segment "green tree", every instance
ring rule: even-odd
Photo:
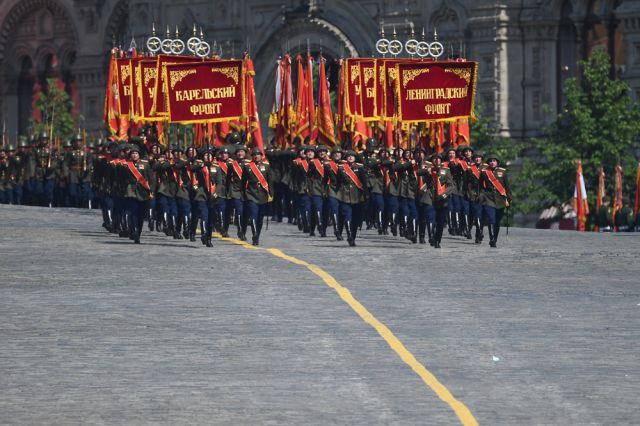
[[[55,79],[49,78],[47,81],[47,90],[40,92],[38,100],[36,102],[36,108],[41,111],[42,121],[33,123],[33,129],[38,135],[46,131],[49,135],[53,123],[53,134],[54,140],[58,138],[64,140],[68,140],[75,134],[76,128],[75,124],[79,117],[74,117],[71,113],[73,107],[73,103],[66,91],[57,85]]]
[[[640,147],[638,138],[640,134],[640,107],[629,97],[629,86],[625,81],[610,78],[610,58],[606,51],[598,49],[586,60],[579,63],[582,70],[581,79],[568,79],[564,88],[566,105],[549,128],[545,129],[546,137],[533,140],[534,155],[524,161],[521,179],[527,185],[523,189],[527,195],[523,210],[531,212],[538,211],[553,204],[557,205],[570,200],[573,195],[577,160],[582,160],[585,181],[590,198],[594,200],[598,169],[604,166],[609,189],[613,187],[614,168],[619,162],[622,166],[626,194],[631,194],[636,166],[635,154]]]

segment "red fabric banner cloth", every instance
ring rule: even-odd
[[[243,64],[243,60],[228,60],[226,61],[207,61],[189,64],[168,64],[163,67],[163,71],[166,89],[166,102],[170,122],[184,124],[238,120],[246,115],[246,101]]]
[[[156,59],[156,75],[160,77],[155,80],[154,100],[151,107],[151,114],[155,116],[167,116],[168,114],[166,103],[166,99],[168,84],[164,79],[165,75],[164,69],[167,65],[174,64],[181,64],[202,62],[203,60],[199,58],[190,56],[177,56],[159,55]]]
[[[473,109],[476,84],[477,62],[430,62],[414,63],[398,63],[395,67],[396,74],[395,83],[398,105],[398,120],[406,122],[445,121],[473,117]]]
[[[157,121],[164,120],[166,117],[156,115],[152,113],[152,108],[155,97],[157,74],[157,59],[141,59],[137,64],[138,72],[135,77],[139,79],[137,83],[137,94],[139,101],[139,116],[141,120],[148,121]]]

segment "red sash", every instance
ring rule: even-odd
[[[363,189],[363,185],[358,177],[353,171],[347,163],[343,164],[343,168],[345,172],[357,187],[362,190]]]
[[[386,166],[380,165],[379,168],[384,178],[385,182],[385,187],[387,187],[388,188],[390,184],[390,178],[388,170]]]
[[[150,186],[149,184],[136,167],[131,161],[127,162],[126,163],[129,169],[136,179],[145,189],[150,191]]]
[[[324,178],[325,172],[323,165],[320,162],[320,160],[314,158],[313,163],[316,169],[322,178]]]
[[[419,167],[417,163],[412,165],[413,169],[414,176],[415,176],[417,181],[418,189],[421,189],[423,186],[423,181],[422,176],[418,175],[417,170],[418,172]]]
[[[437,196],[442,196],[446,191],[446,185],[442,185],[439,179],[439,171],[438,171],[434,168],[432,168],[431,172],[432,178],[436,187],[437,192]]]
[[[299,163],[303,168],[306,171],[304,172],[308,172],[308,164],[307,160],[301,159]]]
[[[228,165],[224,162],[219,162],[218,164],[225,174],[225,175],[228,174]]]
[[[188,167],[187,169],[187,174],[189,178],[192,185],[192,186],[197,187],[197,178],[195,172],[191,171]]]
[[[216,189],[216,184],[211,184],[210,172],[209,167],[205,165],[202,170],[203,170],[203,173],[206,187],[209,193],[210,194],[211,194],[215,193]]]
[[[241,180],[243,172],[242,169],[236,160],[232,160],[232,166],[235,171],[235,172]]]
[[[480,171],[475,164],[472,164],[470,167],[472,172],[476,179],[480,179],[481,173]]]
[[[466,160],[462,159],[464,160],[460,160],[459,164],[461,165],[463,170],[466,172],[468,170],[469,166],[469,165]]]
[[[174,168],[172,169],[174,177],[176,181],[181,188],[182,185],[182,180],[180,174],[177,169]]]
[[[249,166],[254,174],[258,180],[263,189],[269,194],[270,193],[268,184],[262,173],[256,165],[253,161],[249,163]]]
[[[502,196],[506,197],[506,191],[502,184],[500,183],[491,170],[487,169],[485,171],[489,180],[495,188]]]
[[[338,171],[338,167],[336,163],[332,160],[328,163],[334,174],[337,175]]]

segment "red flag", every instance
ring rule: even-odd
[[[347,129],[344,115],[345,79],[346,68],[343,65],[344,60],[341,58],[339,62],[340,66],[340,74],[338,92],[337,107],[336,122],[338,133],[338,137],[340,142],[344,142]]]
[[[470,139],[470,131],[468,119],[464,118],[457,121],[456,131],[457,129],[457,138],[456,136],[457,141],[456,146],[463,142],[459,139],[464,137],[464,143],[469,145]]]
[[[307,93],[304,89],[306,81],[302,63],[302,59],[301,55],[296,56],[297,66],[297,80],[296,103],[296,112],[295,135],[303,139],[307,136],[309,132],[307,118],[308,120],[308,115],[305,110],[306,106],[306,102],[305,98]]]
[[[325,58],[320,57],[319,79],[318,102],[318,110],[316,116],[316,123],[318,130],[318,141],[322,141],[325,145],[332,146],[336,145],[336,142],[333,115],[331,106],[328,83],[326,78],[325,69]]]
[[[216,142],[216,146],[221,146],[225,144],[225,141],[226,137],[230,131],[230,129],[229,122],[223,121],[225,122],[220,122],[215,124]]]
[[[386,120],[385,125],[385,133],[386,147],[390,150],[393,146],[393,130],[394,132],[392,121],[390,120]]]
[[[107,124],[112,135],[114,138],[118,133],[118,119],[119,111],[117,97],[117,83],[116,60],[118,51],[115,47],[111,53],[111,57],[109,67],[105,97],[103,120]]]
[[[279,104],[277,112],[277,127],[281,128],[276,133],[280,136],[282,147],[285,147],[289,141],[291,134],[291,127],[293,123],[291,119],[292,107],[293,102],[292,97],[291,66],[291,59],[289,55],[285,55],[283,59],[280,62],[280,70],[281,80],[279,98]]]
[[[449,130],[449,142],[451,147],[457,148],[458,144],[458,136],[457,129],[458,125],[457,121],[456,121],[449,122],[448,128]]]
[[[445,137],[444,122],[443,123],[442,121],[437,123],[437,151],[438,153],[442,153],[444,146],[445,141]]]
[[[256,100],[254,82],[254,78],[255,72],[252,60],[248,56],[244,59],[245,75],[245,91],[247,98],[247,120],[245,124],[247,137],[247,141],[252,143],[254,147],[258,147],[264,154],[264,146]]]
[[[318,131],[315,127],[315,102],[314,98],[313,83],[313,58],[309,55],[307,55],[307,65],[305,83],[305,89],[307,93],[305,97],[307,104],[307,110],[309,126],[309,132],[311,139],[315,141],[318,136]]]
[[[614,227],[615,225],[615,215],[622,207],[622,169],[619,163],[616,167],[616,172],[614,186],[614,202],[612,212],[612,216]]]
[[[581,160],[578,160],[577,165],[575,188],[574,192],[573,207],[577,217],[577,225],[576,230],[583,232],[585,231],[585,226],[587,217],[589,210],[587,199],[586,189],[583,176]]]

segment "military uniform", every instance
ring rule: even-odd
[[[263,224],[263,220],[267,204],[271,201],[272,195],[272,178],[269,165],[262,161],[262,151],[255,147],[252,154],[254,160],[244,166],[241,183],[245,205],[246,218],[252,230],[252,241],[253,245],[259,245],[259,240]]]
[[[133,159],[135,153],[140,154],[140,147],[133,145],[129,154],[130,159],[123,164],[122,183],[128,218],[127,222],[129,227],[129,236],[136,244],[140,244],[140,240],[147,203],[152,196],[151,187],[149,183],[152,178],[151,167],[147,160],[139,159]]]
[[[482,172],[481,176],[482,182],[485,219],[489,232],[491,247],[496,247],[498,237],[500,229],[500,223],[505,211],[511,201],[512,196],[508,181],[506,170],[499,166],[494,168],[487,166]],[[496,156],[487,156],[487,162],[490,163],[492,159],[498,160]]]
[[[435,154],[431,158],[431,166],[419,170],[419,175],[424,176],[427,181],[430,179],[428,183],[430,190],[430,196],[435,215],[435,227],[433,227],[433,248],[440,248],[444,226],[447,220],[448,212],[449,199],[451,195],[455,190],[455,184],[449,168],[443,165],[439,155]]]
[[[355,152],[351,151],[347,151],[345,157],[347,161],[341,164],[338,168],[338,184],[340,204],[340,211],[347,235],[347,239],[350,246],[356,246],[355,241],[358,229],[363,219],[364,210],[364,204],[367,198],[367,171],[363,164],[355,163]]]

